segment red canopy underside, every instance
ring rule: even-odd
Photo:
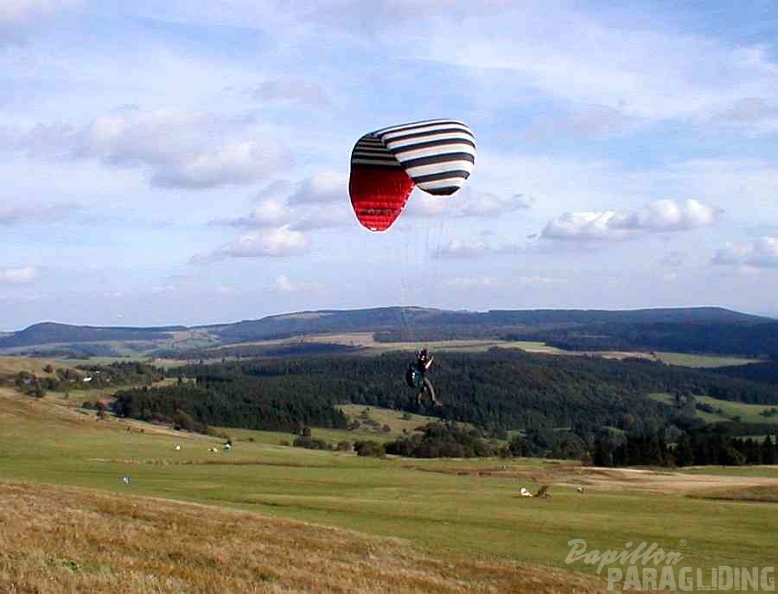
[[[383,231],[389,228],[401,212],[415,184],[402,168],[385,168],[366,165],[352,165],[349,186],[352,205],[358,220],[363,226],[372,231]]]

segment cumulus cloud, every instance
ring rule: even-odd
[[[514,194],[510,197],[502,196],[489,192],[473,190],[470,186],[466,186],[451,196],[432,196],[416,189],[408,201],[406,208],[407,216],[427,217],[443,215],[454,217],[495,217],[510,212],[530,209],[534,203],[534,199],[524,194]]]
[[[329,204],[338,203],[342,201],[344,197],[348,195],[348,179],[345,175],[328,172],[320,172],[306,179],[298,184],[295,191],[289,198],[290,203],[295,204],[308,204],[312,203],[323,204]]]
[[[176,162],[168,163],[155,171],[151,178],[152,184],[160,187],[209,188],[223,185],[252,183],[281,168],[287,158],[275,147],[263,146],[253,141],[244,141],[225,145],[214,151],[192,154]]]
[[[395,60],[425,60],[466,67],[475,83],[494,86],[488,75],[494,74],[518,96],[539,93],[560,104],[578,106],[568,123],[582,131],[609,131],[622,116],[639,120],[692,119],[702,122],[748,97],[774,97],[778,74],[770,45],[731,43],[726,37],[702,34],[703,27],[686,34],[669,12],[591,7],[590,3],[560,2],[529,2],[454,0],[431,2],[423,0],[343,0],[328,3],[302,2],[285,3],[226,0],[208,4],[176,2],[136,9],[158,18],[253,27],[278,43],[309,45],[332,41],[333,37],[377,47],[390,47]],[[285,79],[281,85],[270,79],[264,92],[271,97],[292,95],[301,92]]]
[[[686,201],[666,200],[657,201],[637,210],[628,212],[600,211],[569,212],[549,222],[543,230],[541,237],[547,239],[570,240],[603,240],[626,239],[642,233],[671,232],[688,230],[713,225],[719,216],[717,210],[696,200],[691,199]]]
[[[235,241],[216,250],[210,254],[193,256],[191,263],[206,263],[228,258],[249,258],[284,257],[298,255],[306,252],[309,246],[307,238],[301,231],[290,229],[287,225],[279,228],[262,231],[252,231],[239,236]]]
[[[256,201],[256,205],[248,215],[232,219],[218,220],[212,223],[247,228],[262,229],[286,225],[295,230],[309,230],[345,226],[352,222],[349,209],[344,207],[348,199],[348,180],[345,175],[328,172],[320,172],[297,183],[281,181],[272,183],[258,194]]]
[[[300,79],[290,78],[292,79],[278,79],[265,81],[257,86],[253,93],[256,98],[262,101],[295,101],[310,105],[327,105],[330,101],[328,94],[322,86],[316,83]]]
[[[506,254],[519,253],[524,251],[528,248],[518,245],[512,244],[508,244],[497,246],[491,246],[482,241],[475,241],[469,242],[456,239],[450,241],[447,245],[441,247],[434,253],[435,257],[445,259],[475,259],[495,254]]]
[[[11,225],[35,222],[51,222],[63,220],[69,217],[73,211],[81,207],[75,204],[58,204],[52,205],[34,204],[27,206],[0,206],[0,225]]]
[[[643,27],[625,13],[623,18],[606,11],[590,12],[562,2],[549,7],[545,4],[517,3],[512,6],[508,14],[472,19],[452,25],[454,29],[448,37],[432,36],[427,44],[423,35],[412,48],[424,57],[479,69],[500,69],[526,86],[566,102],[581,105],[599,105],[638,119],[651,120],[696,118],[700,121],[743,98],[755,96],[773,96],[778,74],[767,46],[730,45],[715,38],[696,34],[679,34],[670,25],[664,30],[658,22],[653,29]]]
[[[37,277],[38,273],[37,268],[30,266],[19,268],[0,268],[0,285],[18,285],[30,283]]]
[[[263,200],[263,201],[246,216],[225,221],[228,225],[240,227],[259,228],[274,227],[283,225],[289,223],[292,217],[286,202],[271,199]]]
[[[732,266],[746,266],[756,268],[769,268],[778,267],[778,237],[763,237],[753,242],[741,244],[727,244],[716,252],[712,260],[713,264]]]
[[[85,127],[80,128],[65,124],[41,124],[28,131],[16,145],[34,154],[47,153],[63,158],[96,159],[108,165],[142,168],[149,171],[151,184],[159,187],[204,188],[257,182],[295,161],[281,144],[269,138],[251,121],[225,118],[205,112],[166,110],[147,111],[131,108],[100,116]]]
[[[453,240],[447,245],[442,247],[437,251],[436,256],[440,258],[457,259],[470,259],[482,257],[490,251],[485,243],[480,241],[472,242],[464,242],[460,240]]]
[[[323,286],[316,283],[303,283],[292,281],[285,273],[277,276],[274,283],[276,290],[285,293],[295,293],[315,291],[319,291],[323,290]]]

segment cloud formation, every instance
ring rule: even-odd
[[[96,159],[107,165],[146,169],[149,173],[151,186],[196,189],[251,183],[267,178],[273,173],[295,161],[280,143],[265,137],[255,121],[229,118],[206,112],[175,110],[158,110],[146,111],[130,108],[97,117],[87,126],[80,128],[61,123],[37,125],[22,136],[16,145],[32,154],[50,154],[61,158]]]
[[[766,236],[750,243],[738,244],[727,244],[716,252],[712,260],[713,264],[731,266],[744,266],[756,268],[771,268],[778,267],[778,238]]]
[[[701,122],[748,97],[772,97],[778,80],[778,73],[767,45],[729,45],[713,37],[690,33],[680,34],[671,25],[643,28],[638,19],[631,19],[625,10],[621,15],[587,11],[577,4],[561,2],[552,5],[528,3],[512,4],[502,14],[458,21],[449,20],[450,33],[446,37],[418,35],[419,31],[393,32],[399,46],[417,34],[413,44],[404,44],[418,56],[479,70],[498,70],[513,78],[524,87],[569,104],[600,107],[604,120],[598,116],[586,123],[584,127],[611,119],[608,114],[648,121],[696,119]]]
[[[262,231],[252,231],[239,236],[235,241],[216,250],[210,254],[194,256],[191,260],[192,263],[207,263],[228,258],[250,258],[283,257],[298,255],[307,252],[309,245],[308,241],[303,232],[291,229],[287,225],[279,228]]]
[[[534,203],[534,198],[523,194],[514,194],[509,197],[501,196],[491,192],[475,190],[468,184],[451,196],[433,196],[416,189],[409,199],[406,209],[408,216],[427,217],[438,216],[442,214],[452,217],[496,217],[506,213],[531,209]]]
[[[321,284],[313,283],[297,282],[290,279],[289,275],[281,274],[276,277],[274,285],[277,290],[284,293],[305,293],[311,291],[320,291],[324,288]]]
[[[18,285],[27,284],[33,281],[37,277],[38,273],[37,268],[30,266],[19,268],[0,268],[0,285]]]
[[[214,224],[225,224],[230,226],[257,229],[263,229],[287,225],[290,229],[308,230],[347,226],[353,223],[348,206],[348,179],[345,175],[328,172],[319,172],[297,183],[282,181],[274,182],[261,191],[257,197],[256,206],[248,215],[232,219],[214,221]]]
[[[718,218],[718,211],[712,207],[693,199],[679,201],[667,199],[657,201],[637,210],[624,212],[610,211],[597,211],[569,212],[549,222],[541,233],[541,238],[559,240],[611,240],[626,239],[644,233],[675,232],[713,225]]]
[[[498,246],[491,246],[482,241],[475,241],[469,242],[455,239],[450,241],[447,245],[441,247],[435,252],[434,256],[442,259],[478,259],[489,255],[502,254],[514,254],[524,252],[529,248],[515,244],[506,244]]]

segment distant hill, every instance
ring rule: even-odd
[[[227,342],[280,338],[303,334],[352,332],[361,331],[404,333],[437,333],[438,337],[458,331],[469,336],[502,333],[511,327],[525,331],[606,323],[637,324],[664,323],[727,323],[749,325],[771,321],[770,319],[719,308],[706,307],[692,308],[627,310],[623,311],[595,310],[492,310],[485,312],[455,311],[413,307],[387,307],[361,310],[329,310],[311,311],[267,317],[257,320],[243,321],[219,327],[215,333]],[[385,339],[392,340],[400,337],[386,335]]]
[[[186,330],[185,326],[177,326],[154,328],[110,327],[77,326],[50,322],[45,322],[32,325],[25,329],[0,338],[0,347],[16,347],[46,344],[144,340],[145,341],[155,341],[169,339],[172,332]]]
[[[192,327],[174,326],[145,328],[76,326],[46,322],[0,337],[0,348],[5,350],[56,345],[72,345],[82,352],[110,342],[140,345],[136,350],[149,352],[157,348],[182,352],[191,349],[210,349],[224,345],[324,334],[373,333],[378,342],[489,339],[541,341],[568,350],[649,350],[743,355],[778,358],[778,320],[714,307],[625,310],[493,310],[484,312],[456,311],[414,307],[385,307],[370,309],[305,311],[225,324]],[[284,356],[287,351],[283,350],[269,354]]]

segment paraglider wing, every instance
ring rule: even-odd
[[[356,144],[352,152],[349,191],[353,208],[360,223],[371,231],[384,231],[396,220],[403,208],[413,188],[414,183],[392,154],[374,134],[370,133],[362,137]]]
[[[471,174],[475,161],[475,138],[468,126],[458,120],[428,120],[381,129],[374,133],[391,153],[418,187],[428,193],[435,195],[450,195],[457,191]]]

